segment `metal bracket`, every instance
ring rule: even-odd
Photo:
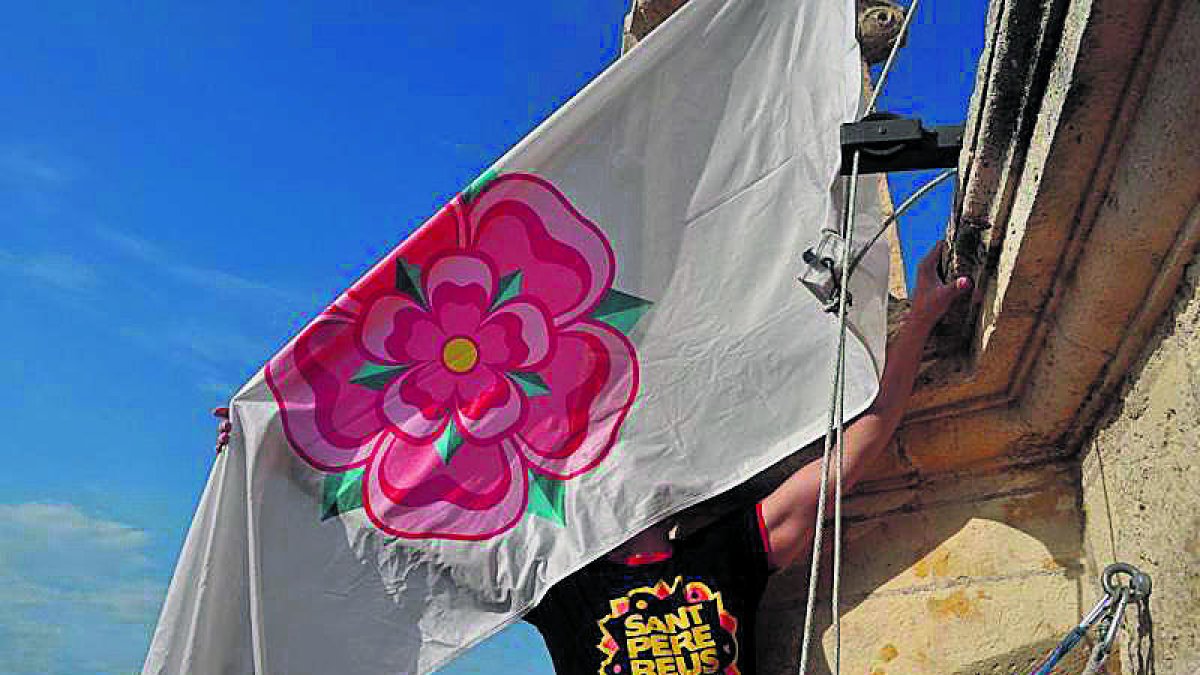
[[[942,126],[926,129],[919,119],[902,117],[888,113],[875,113],[858,122],[846,123],[841,126],[842,176],[851,173],[852,159],[856,151],[860,153],[859,173],[863,174],[950,168],[957,167],[963,143],[964,125]]]

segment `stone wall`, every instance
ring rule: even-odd
[[[1194,260],[1188,269],[1172,309],[1141,356],[1093,437],[1085,445],[1082,456],[1082,500],[1084,511],[1084,541],[1089,576],[1093,576],[1114,560],[1132,563],[1151,575],[1155,583],[1152,598],[1158,673],[1188,675],[1200,671],[1200,403],[1200,265]]]
[[[1084,603],[1090,607],[1100,593],[1083,571],[1081,520],[1077,498],[1078,474],[1073,464],[1055,464],[982,476],[947,476],[906,489],[856,496],[847,503],[848,541],[844,548],[841,598],[842,672],[875,675],[977,673],[1002,675],[1029,671],[1078,620]],[[758,618],[760,671],[769,675],[796,673],[806,598],[807,562],[773,577]],[[815,626],[818,649],[810,673],[832,673],[833,643],[828,574],[820,586]],[[1080,672],[1087,650],[1080,649],[1062,672]],[[822,569],[831,570],[828,557]]]

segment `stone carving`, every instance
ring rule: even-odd
[[[633,5],[625,21],[625,30],[623,38],[623,52],[627,51],[647,35],[673,13],[685,4],[689,0],[634,0]]]
[[[857,36],[860,43],[864,60],[869,64],[879,63],[885,60],[898,34],[905,15],[904,9],[892,0],[857,0]],[[647,35],[689,0],[635,0],[625,22],[625,30],[623,38],[623,52],[627,51]]]
[[[905,15],[904,8],[891,0],[857,0],[857,38],[860,44],[863,58],[868,64],[880,63],[886,60],[894,42],[899,34]]]

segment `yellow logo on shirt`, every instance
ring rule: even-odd
[[[610,601],[611,612],[598,622],[602,637],[598,647],[607,657],[598,671],[600,675],[698,675],[712,673],[740,675],[737,665],[738,647],[736,637],[737,619],[725,611],[721,595],[699,581],[685,583],[678,576],[671,585],[661,580],[653,587],[641,587]]]

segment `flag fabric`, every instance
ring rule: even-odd
[[[851,0],[693,0],[521,142],[333,302],[238,392],[232,402],[233,440],[216,461],[184,547],[146,660],[144,673],[427,673],[520,616],[556,582],[657,520],[737,485],[824,434],[838,324],[798,282],[802,253],[840,220],[838,126],[856,115],[862,81]],[[883,349],[888,255],[873,249],[854,274],[846,385],[847,416],[863,411],[875,394]],[[863,181],[858,240],[865,241],[880,223],[870,184]]]

